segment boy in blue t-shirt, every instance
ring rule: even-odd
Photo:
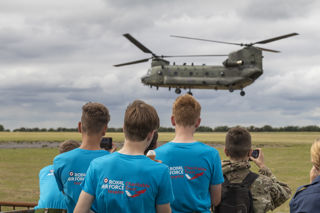
[[[172,141],[165,144],[156,149],[156,158],[169,166],[170,174],[172,182],[175,199],[171,207],[173,212],[201,212],[210,213],[210,209],[212,205],[216,206],[220,203],[221,197],[221,184],[224,180],[221,167],[221,162],[219,154],[216,149],[195,140],[193,135],[195,131],[199,126],[201,121],[200,116],[201,106],[192,96],[187,94],[177,98],[173,105],[173,110],[171,120],[173,126],[175,126],[175,137]]]
[[[109,154],[109,152],[101,149],[100,144],[101,139],[105,134],[110,117],[108,109],[103,105],[99,103],[93,103],[89,102],[82,107],[82,113],[81,122],[78,123],[78,129],[82,136],[82,143],[80,147],[71,151],[56,156],[54,160],[54,174],[60,191],[64,192],[68,213],[72,213],[77,202],[81,191],[81,187],[80,185],[83,181],[90,163],[94,159]]]
[[[153,161],[144,155],[144,151],[149,145],[156,131],[159,127],[159,119],[156,110],[151,106],[141,101],[137,100],[128,106],[125,113],[124,124],[123,128],[125,137],[125,141],[123,146],[119,152],[93,160],[90,165],[85,180],[82,185],[83,189],[80,195],[79,200],[75,209],[75,213],[85,212],[89,212],[90,207],[95,212],[120,212],[124,213],[128,212],[151,213],[171,213],[170,204],[173,200],[172,186],[170,179],[168,167],[166,165]]]
[[[39,172],[40,198],[38,202],[38,205],[34,208],[36,213],[39,212],[43,212],[43,209],[53,209],[57,212],[62,212],[67,208],[64,200],[64,196],[62,192],[60,191],[59,190],[54,176],[53,169],[53,165],[49,165],[45,167]],[[67,140],[59,145],[59,152],[62,153],[70,151],[80,146],[80,144],[76,141],[71,140]]]

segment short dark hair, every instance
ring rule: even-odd
[[[137,100],[130,104],[129,104],[126,110],[124,120],[124,128],[123,130],[126,138],[133,141],[141,141],[145,139],[150,132],[159,128],[159,123],[160,123],[158,115],[154,107],[140,100]]]
[[[59,145],[59,152],[62,153],[70,151],[76,148],[80,147],[80,143],[76,141],[72,140],[67,140],[63,142]]]
[[[103,128],[106,124],[107,126],[109,121],[110,121],[110,117],[108,109],[102,104],[89,102],[82,107],[82,112],[81,123],[82,131],[88,134],[96,134],[100,132]]]
[[[249,132],[245,129],[240,127],[234,127],[229,130],[226,135],[226,142],[225,146],[226,154],[235,159],[241,159],[247,156],[247,155],[251,148],[251,136]]]

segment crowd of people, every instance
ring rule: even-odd
[[[264,163],[264,155],[262,149],[255,150],[257,155],[252,155],[253,151],[250,134],[246,129],[239,127],[232,128],[227,132],[224,151],[229,160],[221,161],[219,152],[214,148],[196,140],[193,135],[201,122],[201,106],[197,100],[190,95],[186,94],[178,97],[173,104],[171,122],[175,129],[175,135],[172,140],[159,147],[153,145],[157,138],[157,130],[160,125],[159,117],[154,107],[140,100],[136,100],[129,105],[125,112],[123,128],[125,138],[123,145],[119,151],[101,149],[100,144],[102,137],[106,134],[110,117],[108,109],[100,103],[88,103],[83,106],[81,120],[78,125],[78,129],[82,136],[81,144],[74,141],[67,141],[61,144],[59,149],[60,153],[53,159],[53,164],[42,169],[39,174],[40,192],[40,200],[35,208],[35,212],[59,213],[64,212],[95,212],[180,213],[203,213],[218,212],[239,213],[250,212],[261,213],[273,210],[289,199],[291,195],[291,190],[288,185],[278,180]],[[290,212],[317,212],[320,206],[318,202],[320,190],[320,140],[316,140],[311,148],[311,159],[313,166],[310,172],[310,184],[299,187],[290,202]],[[147,150],[155,148],[156,159],[146,157]],[[258,173],[251,172],[249,160],[253,162],[259,169]]]

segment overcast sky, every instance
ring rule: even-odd
[[[245,90],[247,96],[241,97],[238,91],[192,90],[194,95],[202,106],[202,125],[213,127],[224,125],[261,126],[267,124],[274,126],[301,125],[319,125],[320,115],[320,42],[320,1],[312,0],[266,0],[262,1],[250,0],[228,0],[224,1],[210,0],[193,1],[189,0],[89,0],[67,0],[63,1],[45,0],[0,0],[0,124],[10,129],[22,127],[75,127],[80,118],[82,105],[90,101],[103,103],[109,108],[111,115],[110,127],[121,127],[126,106],[135,99],[141,99],[154,106],[158,111],[162,126],[170,127],[171,106],[177,95],[165,88],[155,89],[142,85],[140,79],[150,66],[150,62],[117,68],[111,65],[149,57],[121,35],[128,32],[156,54],[227,54],[240,48],[236,46],[180,39],[168,37],[172,34],[233,42],[253,42],[289,33],[296,32],[301,35],[263,45],[266,48],[281,50],[280,54],[264,52],[264,74]],[[216,58],[194,58],[176,59],[175,63],[186,63],[220,65],[225,57]]]

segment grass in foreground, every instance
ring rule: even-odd
[[[251,133],[252,137],[253,144],[260,145],[279,145],[283,146],[295,144],[311,144],[316,138],[320,136],[320,132],[261,132],[257,133]],[[0,143],[11,142],[36,142],[40,141],[61,142],[65,140],[71,139],[81,141],[81,134],[76,132],[0,132]],[[197,140],[202,141],[208,143],[213,143],[224,144],[225,138],[226,133],[196,133],[195,136]],[[106,135],[108,137],[112,137],[114,142],[123,142],[124,138],[123,133],[111,133],[107,132]],[[164,142],[170,141],[174,137],[174,133],[165,133],[161,132],[159,135],[159,141]]]
[[[319,137],[320,133],[308,133],[300,132],[288,133],[283,132],[279,133],[252,133],[252,138],[254,146],[263,147],[266,164],[279,179],[289,185],[294,193],[297,187],[301,185],[309,182],[309,171],[311,167],[309,150],[311,145],[315,138]],[[43,148],[39,149],[0,149],[0,201],[38,202],[39,197],[38,174],[41,168],[52,163],[53,158],[58,154],[58,149]],[[81,134],[74,132],[59,133],[51,132],[36,132],[32,133],[16,132],[0,132],[0,143],[5,143],[9,141],[22,142],[47,141],[56,141],[61,142],[68,139],[81,140]],[[216,144],[222,159],[226,159],[223,150],[223,146],[225,138],[225,133],[196,133],[196,139],[207,143]],[[159,141],[164,142],[169,141],[174,137],[174,133],[159,133]],[[106,136],[112,137],[115,142],[123,142],[123,133],[107,133]],[[285,204],[284,204],[273,212],[289,212],[288,200]],[[252,165],[253,170],[257,171],[256,165]]]
[[[0,149],[0,201],[38,202],[39,197],[38,174],[41,168],[52,163],[53,158],[58,154],[57,149],[44,148],[40,149]],[[288,147],[267,147],[263,148],[266,164],[278,178],[280,180],[288,184],[294,192],[298,186],[307,183],[309,180],[308,174],[311,167],[309,153],[310,145],[292,145]],[[289,212],[288,201],[273,212]],[[222,159],[226,159],[223,150],[223,146],[216,147],[219,151]],[[257,171],[256,165],[252,165],[253,170]]]

